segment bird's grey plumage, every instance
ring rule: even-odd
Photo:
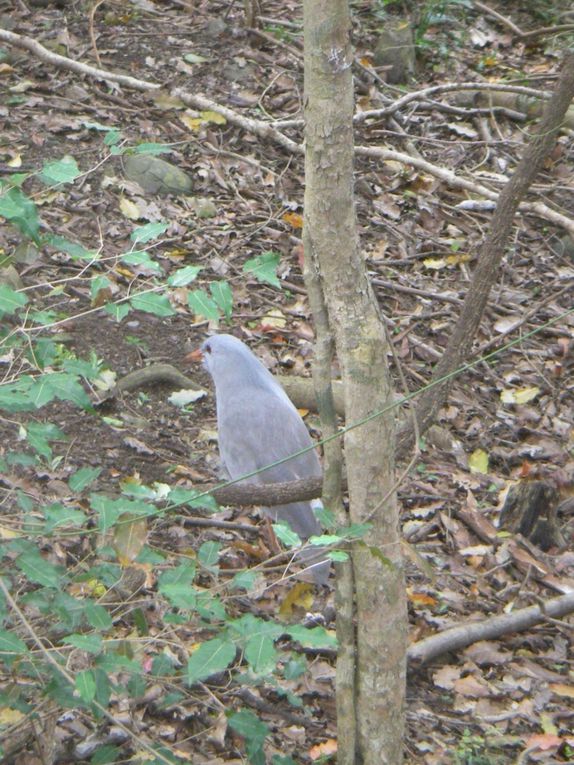
[[[246,345],[233,336],[223,334],[211,337],[202,344],[204,364],[214,381],[216,396],[219,448],[222,464],[229,477],[234,479],[285,458],[313,444],[302,418],[280,385]],[[314,449],[269,469],[246,480],[246,482],[263,484],[289,481],[322,476],[321,465]],[[262,509],[275,520],[286,521],[303,540],[322,532],[310,502],[299,502]],[[324,562],[313,568],[315,580],[321,583],[327,582],[330,564]]]

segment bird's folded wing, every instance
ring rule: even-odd
[[[267,392],[246,390],[226,403],[225,407],[218,410],[219,449],[224,467],[233,479],[290,456],[303,449],[312,446],[313,442],[298,412],[290,403]],[[314,449],[268,470],[249,480],[258,483],[272,483],[321,476],[321,467],[316,453]]]

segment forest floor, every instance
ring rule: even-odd
[[[208,375],[185,358],[213,330],[231,332],[247,342],[274,373],[309,376],[314,332],[301,272],[301,231],[304,178],[303,158],[234,125],[146,94],[56,68],[14,46],[1,69],[2,174],[39,171],[45,162],[71,155],[86,174],[77,182],[48,192],[30,182],[44,228],[102,253],[90,267],[55,249],[31,250],[16,266],[31,301],[63,318],[44,330],[63,358],[94,358],[118,377],[152,363],[171,363],[210,392]],[[412,643],[452,625],[537,604],[574,589],[574,513],[567,502],[557,520],[564,543],[544,551],[526,539],[510,551],[511,535],[479,536],[470,514],[497,524],[507,491],[521,481],[545,481],[565,500],[574,482],[573,314],[574,264],[562,231],[539,217],[520,213],[475,346],[474,359],[498,349],[499,354],[458,376],[439,423],[449,435],[441,442],[427,440],[399,491],[405,535]],[[82,2],[0,3],[0,27],[28,35],[53,51],[107,70],[200,93],[242,115],[264,120],[301,120],[303,103],[302,43],[299,2],[263,0],[264,22],[256,31],[245,29],[241,2],[102,2],[91,15]],[[405,761],[427,765],[574,761],[574,621],[569,617],[468,647],[409,673]],[[455,207],[468,196],[418,168],[361,157],[357,158],[356,197],[361,244],[395,350],[390,362],[399,394],[425,385],[456,320],[491,213]],[[116,496],[126,481],[199,487],[217,480],[216,426],[212,394],[181,410],[169,400],[173,388],[161,384],[138,389],[89,411],[60,400],[41,409],[31,419],[55,424],[63,433],[51,443],[50,459],[8,459],[9,454],[33,453],[22,439],[31,414],[11,413],[0,420],[0,454],[5,460],[0,515],[13,523],[21,493],[35,502],[88,505],[87,494],[70,496],[69,477],[84,466],[101,469],[88,491]],[[271,729],[265,751],[305,762],[333,756],[336,737],[333,652],[309,651],[307,673],[286,685],[305,705],[297,709],[271,684],[244,686],[222,683],[195,685],[166,710],[157,699],[167,691],[158,680],[139,704],[110,711],[138,729],[138,735],[196,763],[243,762],[243,739],[226,726],[225,709],[252,708]],[[399,113],[399,125],[377,118],[357,125],[356,144],[417,151],[429,162],[498,189],[513,168],[533,123],[514,120],[506,113],[452,112],[453,99],[440,95]],[[497,19],[472,6],[445,3],[450,13],[430,19],[421,40],[414,90],[436,84],[509,80],[538,89],[551,89],[561,52],[544,37],[529,46]],[[221,571],[257,564],[268,554],[264,534],[243,541],[238,531],[184,525],[198,511],[186,510],[149,524],[147,544],[170,560],[194,553],[205,541],[221,542]],[[186,196],[148,194],[124,176],[122,156],[110,156],[104,138],[114,128],[129,147],[145,142],[171,145],[167,159],[191,175],[193,191]],[[172,289],[173,315],[164,317],[134,310],[120,322],[102,311],[93,290],[93,276],[106,275],[113,300],[189,264],[203,268],[193,285]],[[370,71],[383,4],[353,3],[358,109],[376,109],[399,93]],[[308,611],[334,630],[333,596],[320,595],[314,604],[286,581],[238,599],[236,609],[265,618],[290,613],[284,602],[291,596],[298,619]],[[569,213],[573,206],[572,132],[564,134],[531,195]],[[80,710],[57,717],[55,762],[82,762],[81,743],[110,729]],[[187,291],[225,281],[234,294],[231,318],[209,321],[189,308]],[[122,262],[134,227],[161,220],[168,224],[161,241],[150,249],[153,265]],[[491,7],[527,30],[555,23],[550,3],[494,2]],[[153,639],[167,634],[152,568],[145,579],[147,633],[142,666],[153,653]],[[47,560],[68,566],[93,552],[88,539],[44,537],[41,549]],[[245,274],[244,263],[267,252],[279,253],[279,288]],[[37,741],[26,739],[5,761],[19,765],[38,763]],[[257,512],[228,507],[211,518],[259,525]],[[202,630],[171,624],[176,644],[189,648],[202,638]],[[6,224],[0,231],[0,247],[9,255],[22,241],[17,229]],[[0,354],[1,369],[9,381],[30,362]],[[137,631],[129,620],[116,625],[115,637],[129,641]],[[10,678],[4,674],[0,711],[1,726]],[[135,750],[125,739],[117,749],[126,760]],[[319,436],[318,418],[306,412],[306,424]],[[284,129],[293,140],[303,140],[298,125]]]

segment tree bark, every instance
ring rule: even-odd
[[[554,92],[544,108],[543,116],[514,173],[499,195],[487,238],[482,247],[470,286],[449,344],[434,370],[432,380],[438,382],[435,386],[426,390],[418,400],[416,415],[420,433],[424,432],[434,422],[439,409],[445,402],[455,374],[469,354],[501,262],[512,228],[517,209],[552,148],[574,94],[574,51],[566,55],[561,73]],[[413,436],[412,431],[405,430],[400,434],[398,447],[401,454],[407,450]]]
[[[386,360],[387,347],[383,327],[359,248],[356,230],[353,188],[353,96],[351,70],[352,57],[348,0],[305,0],[304,9],[306,134],[305,253],[308,274],[320,281],[342,371],[347,422],[356,422],[390,404],[392,394]],[[402,759],[406,656],[406,601],[399,538],[398,514],[394,490],[394,414],[389,413],[347,433],[344,442],[348,476],[351,523],[361,523],[371,519],[372,527],[362,542],[352,545],[351,562],[338,576],[339,636],[341,643],[337,670],[338,756],[339,765],[400,763]],[[354,601],[349,590],[354,583]]]

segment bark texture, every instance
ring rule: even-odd
[[[308,276],[320,281],[342,371],[347,422],[355,422],[390,404],[391,396],[384,331],[358,245],[353,194],[353,95],[351,71],[352,57],[348,0],[306,0],[304,9],[306,135],[305,252]],[[394,491],[394,414],[387,414],[347,433],[344,442],[348,477],[351,523],[362,523],[379,507],[382,497],[391,492],[384,504],[374,512],[370,534],[351,549],[352,562],[338,577],[338,634],[341,642],[337,673],[339,765],[401,763],[406,662],[406,602],[399,539],[398,515]],[[354,600],[350,588],[354,582]]]
[[[493,285],[496,281],[500,264],[511,233],[515,215],[521,202],[553,147],[574,94],[574,50],[566,55],[560,76],[551,97],[545,105],[541,121],[513,175],[500,193],[492,219],[488,235],[481,249],[477,265],[458,320],[448,346],[434,370],[432,379],[439,384],[423,392],[415,409],[420,432],[424,433],[436,418],[439,408],[445,403],[454,374],[468,357]],[[399,450],[402,454],[412,442],[412,432],[405,430],[399,437]]]

